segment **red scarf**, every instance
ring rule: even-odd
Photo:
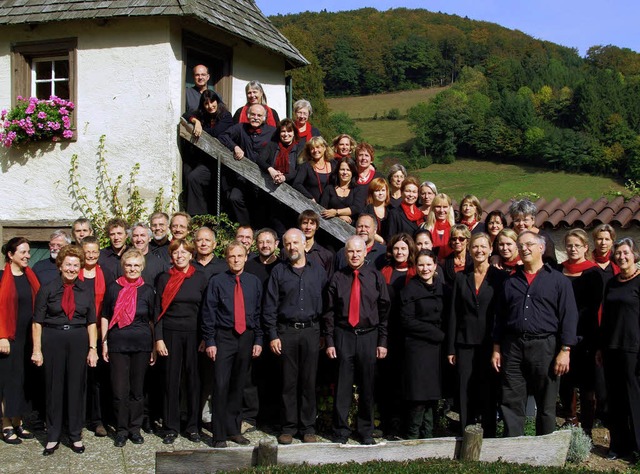
[[[97,323],[100,323],[101,315],[102,305],[106,289],[106,285],[103,272],[100,266],[96,264],[95,269],[94,294],[96,313]],[[79,271],[78,279],[81,281],[85,281],[84,268]]]
[[[607,254],[603,256],[593,255],[595,262],[600,263],[605,263],[610,262],[611,265],[613,270],[614,275],[620,274],[620,270],[619,266],[612,261],[610,260],[611,254],[611,249]]]
[[[411,210],[412,206],[407,204],[403,201],[401,203],[401,207],[404,213],[408,220],[419,226],[424,222],[424,215],[420,209],[415,204]]]
[[[407,273],[406,271],[405,285],[410,281],[412,277],[416,275],[416,271],[415,267],[409,267],[408,262],[403,262],[405,263],[397,264],[394,266],[388,265],[382,268],[381,272],[387,284],[391,284],[391,279],[394,269],[401,269],[408,268]]]
[[[432,242],[434,247],[447,248],[450,234],[450,230],[451,226],[447,220],[442,221],[436,220],[434,224],[432,235]],[[441,234],[439,233],[444,232]]]
[[[460,221],[460,223],[466,226],[467,226],[470,231],[473,230],[474,226],[476,225],[478,221],[474,218],[473,219],[469,221],[464,219]]]
[[[513,270],[517,267],[517,266],[522,264],[522,262],[519,255],[516,258],[510,261],[506,261],[502,260],[501,262],[503,267]]]
[[[265,108],[267,116],[266,117],[266,123],[274,127],[278,125],[275,122],[274,115],[270,108],[264,104],[260,104]],[[240,112],[239,123],[249,123],[247,115],[247,109],[251,106],[245,105]]]
[[[190,278],[195,272],[195,268],[193,265],[189,265],[186,273],[173,267],[169,269],[169,273],[170,277],[162,294],[161,299],[161,308],[162,310],[157,319],[158,322],[164,315],[174,299],[186,278]]]
[[[375,169],[369,169],[369,173],[365,181],[359,175],[357,180],[357,184],[362,185],[367,185],[374,179],[375,175]]]
[[[137,304],[137,289],[145,284],[141,276],[136,280],[131,282],[121,275],[116,281],[122,288],[119,293],[114,308],[113,316],[109,325],[109,330],[117,323],[120,329],[130,325],[133,321],[135,317]]]
[[[562,262],[562,265],[568,274],[578,274],[583,272],[590,268],[597,266],[597,264],[593,262],[588,260],[578,263],[570,263],[567,259],[567,261]]]
[[[298,130],[298,136],[300,141],[305,141],[307,142],[311,140],[312,136],[312,126],[310,122],[307,122],[305,131],[303,132],[300,131],[300,128],[296,127]]]
[[[5,339],[14,340],[17,325],[18,307],[18,296],[15,284],[14,276],[11,270],[11,263],[5,263],[4,272],[0,284],[0,338]],[[35,297],[40,287],[39,281],[31,269],[28,267],[23,270],[31,287],[32,297],[32,312],[35,301]]]
[[[76,308],[75,301],[75,297],[73,289],[75,285],[75,281],[71,283],[63,283],[63,293],[61,302],[61,306],[63,311],[67,316],[70,322],[73,318]]]
[[[292,149],[295,145],[295,142],[293,142],[287,146],[280,142],[278,144],[278,153],[276,157],[275,162],[273,167],[278,171],[286,175],[289,173],[289,156]]]

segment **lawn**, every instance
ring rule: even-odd
[[[363,138],[375,148],[384,148],[388,150],[397,149],[414,137],[408,127],[408,122],[405,120],[365,120],[358,121],[356,125],[361,129]]]
[[[523,192],[534,193],[548,200],[559,197],[562,201],[574,196],[578,200],[589,198],[597,199],[610,193],[625,190],[621,184],[610,178],[551,171],[535,167],[468,159],[457,159],[453,164],[437,164],[412,172],[420,179],[433,181],[438,187],[438,192],[445,192],[458,201],[464,195],[469,193],[488,200],[500,199],[505,201]]]
[[[327,99],[331,114],[332,113],[346,112],[352,119],[367,119],[372,118],[377,114],[378,118],[384,116],[393,108],[399,109],[401,114],[405,115],[408,109],[420,102],[426,102],[432,99],[436,95],[446,89],[446,87],[435,87],[433,88],[428,88],[364,96],[348,97]]]

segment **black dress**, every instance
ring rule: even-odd
[[[330,169],[328,173],[318,173],[314,168],[311,162],[308,161],[303,163],[298,167],[296,176],[293,182],[293,187],[309,199],[315,200],[319,204],[325,188],[329,185],[330,178],[336,167],[335,160],[328,161]]]
[[[358,215],[361,211],[360,200],[357,195],[358,192],[356,188],[352,187],[348,195],[343,197],[337,194],[335,185],[328,185],[325,189],[320,201],[320,205],[327,209],[338,209],[349,208],[351,211],[352,224],[354,225]]]
[[[26,275],[24,274],[19,276],[14,276],[14,280],[18,299],[18,311],[15,338],[10,344],[10,353],[0,355],[0,398],[4,403],[3,417],[19,417],[28,413],[29,407],[25,394],[25,367],[31,355],[31,326],[33,315],[33,303],[31,287]],[[0,280],[4,273],[0,270]]]

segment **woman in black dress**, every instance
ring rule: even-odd
[[[103,359],[110,364],[113,396],[113,406],[116,422],[116,436],[114,442],[115,447],[124,447],[128,438],[135,444],[141,444],[145,441],[140,432],[144,413],[144,397],[143,388],[147,366],[155,364],[155,354],[153,350],[153,326],[155,291],[152,286],[144,283],[141,275],[145,265],[145,258],[138,249],[130,249],[123,254],[121,260],[123,275],[109,285],[104,302],[104,316],[102,323]]]
[[[471,237],[471,233],[466,225],[462,224],[456,224],[451,227],[448,245],[452,252],[443,260],[444,277],[446,285],[450,289],[453,285],[457,273],[465,271],[470,271],[473,267],[473,262],[469,254],[468,243]]]
[[[353,224],[361,210],[360,203],[362,199],[356,195],[363,191],[355,186],[355,178],[357,171],[355,162],[350,158],[344,158],[339,161],[331,179],[333,183],[326,187],[321,199],[320,204],[326,209],[321,212],[321,218],[328,219],[337,217],[343,220],[349,224]]]
[[[84,264],[84,252],[79,246],[70,245],[61,249],[56,259],[56,263],[60,269],[61,277],[40,288],[36,300],[34,312],[32,361],[38,366],[45,364],[47,443],[43,452],[45,456],[51,455],[58,448],[63,425],[63,416],[66,404],[67,422],[72,451],[79,454],[85,450],[82,440],[82,430],[85,419],[85,405],[87,366],[95,367],[98,361],[95,304],[92,294],[77,277]]]
[[[169,252],[173,265],[171,269],[158,277],[155,307],[156,318],[155,329],[156,350],[158,355],[166,358],[164,413],[165,435],[162,443],[173,444],[180,430],[180,400],[181,382],[184,375],[186,386],[187,419],[185,429],[187,438],[194,443],[200,440],[198,427],[199,417],[199,380],[197,363],[199,342],[198,338],[199,318],[203,295],[208,283],[205,274],[196,270],[191,263],[196,250],[192,243],[179,239],[174,239],[169,246]]]
[[[34,436],[22,425],[22,418],[29,411],[25,388],[25,371],[26,351],[30,349],[31,324],[33,316],[33,304],[40,285],[36,276],[28,265],[30,257],[30,246],[27,239],[20,237],[14,237],[2,248],[5,259],[4,269],[0,274],[0,401],[2,405],[2,439],[9,444],[20,444],[22,439],[30,439]]]
[[[620,269],[613,261],[612,256],[612,248],[616,238],[616,233],[613,227],[608,224],[601,224],[592,230],[592,235],[594,243],[593,259],[600,269],[600,273],[605,284],[613,277],[619,273]]]
[[[459,223],[467,226],[471,233],[485,232],[485,224],[481,220],[483,211],[479,200],[475,195],[464,195],[459,205],[460,215]]]
[[[399,207],[390,210],[388,220],[387,231],[387,235],[383,236],[387,241],[396,234],[403,232],[412,235],[417,231],[424,222],[424,216],[417,205],[419,189],[418,181],[413,177],[407,177],[403,182],[401,187],[403,199]]]
[[[374,178],[371,182],[368,189],[368,193],[365,206],[362,212],[364,214],[368,214],[376,218],[377,228],[375,239],[377,243],[385,244],[385,240],[382,236],[387,234],[386,230],[390,199],[390,191],[388,182],[383,178]]]
[[[478,232],[471,237],[469,245],[473,266],[472,270],[456,274],[453,287],[449,327],[447,332],[448,362],[457,367],[459,384],[460,426],[462,433],[467,425],[481,421],[485,437],[496,437],[496,417],[498,406],[500,384],[498,374],[491,368],[490,363],[493,347],[491,335],[495,318],[496,304],[507,274],[490,265],[491,249],[489,235]]]
[[[404,398],[409,404],[409,410],[406,436],[410,439],[433,437],[433,421],[438,401],[442,397],[441,378],[441,344],[444,339],[445,334],[441,327],[444,308],[444,294],[442,280],[436,277],[437,258],[433,251],[423,250],[418,253],[416,264],[416,275],[401,292],[401,322],[404,333],[404,343],[405,353],[403,377]]]
[[[573,229],[565,234],[564,241],[568,259],[562,263],[562,273],[571,281],[578,311],[578,321],[577,332],[579,343],[571,349],[571,370],[560,379],[560,397],[565,413],[565,425],[578,426],[576,389],[580,390],[580,424],[587,435],[591,436],[594,421],[596,404],[595,393],[595,353],[597,349],[597,338],[599,329],[598,316],[599,309],[602,301],[603,283],[596,264],[588,259],[589,253],[589,241],[587,233],[581,229]]]
[[[434,199],[437,194],[438,194],[436,185],[430,181],[423,181],[420,186],[420,210],[425,215],[425,221],[428,217],[431,210],[431,206]]]
[[[307,198],[319,203],[325,188],[330,184],[329,179],[336,166],[336,163],[331,152],[324,138],[320,137],[314,137],[305,143],[303,152],[298,158],[298,168],[296,176],[293,183],[293,187],[303,194]]]
[[[389,206],[392,208],[398,207],[402,201],[402,192],[401,188],[404,180],[408,175],[405,167],[401,163],[396,163],[389,168],[387,179],[390,188],[389,193],[390,199]]]
[[[623,238],[615,243],[612,250],[614,262],[620,267],[620,273],[607,282],[604,296],[600,343],[600,349],[596,359],[597,363],[604,363],[604,370],[606,379],[610,419],[609,423],[610,439],[609,457],[613,459],[640,450],[640,381],[638,373],[638,356],[640,352],[640,271],[637,266],[640,256],[635,242],[630,238]]]

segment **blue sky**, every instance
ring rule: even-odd
[[[432,11],[466,16],[472,19],[494,22],[511,29],[517,29],[536,38],[542,39],[577,49],[583,57],[590,46],[611,44],[640,52],[640,0],[447,0],[371,0],[367,1],[353,0],[347,2],[343,0],[319,0],[301,3],[289,0],[255,0],[265,15],[296,13],[307,10],[318,11],[325,9],[329,11],[351,10],[366,7],[371,7],[381,10],[400,7],[411,8],[422,8]]]

